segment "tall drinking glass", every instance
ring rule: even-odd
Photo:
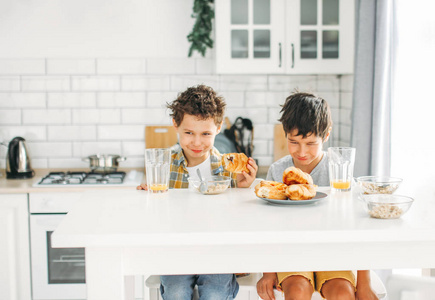
[[[349,191],[351,188],[351,184],[353,176],[353,172],[355,159],[355,155],[356,149],[349,147],[329,147],[328,150],[329,167],[330,185],[332,190],[341,191]]]
[[[163,193],[168,191],[169,183],[170,168],[171,154],[171,150],[166,148],[151,148],[149,149],[145,149],[146,182],[147,180],[148,191],[155,193]]]

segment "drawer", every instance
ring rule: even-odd
[[[67,213],[83,195],[83,192],[68,192],[64,193],[29,193],[29,207],[30,213]]]

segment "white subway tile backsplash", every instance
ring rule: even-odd
[[[268,142],[267,140],[255,140],[254,138],[254,149],[253,154],[255,157],[258,156],[269,155],[269,151]]]
[[[253,124],[254,128],[254,141],[257,140],[271,140],[273,139],[274,125],[278,123],[276,121],[275,124],[257,124],[255,123]]]
[[[283,92],[274,92],[262,91],[254,92],[248,91],[245,96],[246,98],[246,106],[249,107],[279,107],[279,105],[284,103],[285,101],[285,97],[286,97]]]
[[[27,142],[27,146],[32,158],[32,163],[34,157],[42,158],[49,157],[72,157],[72,142],[57,142],[59,143],[51,142]]]
[[[349,143],[351,139],[351,126],[346,125],[342,124],[344,125],[340,125],[340,140]]]
[[[96,126],[81,126],[77,125],[61,126],[54,125],[48,127],[48,140],[53,141],[95,141],[97,138],[97,130]]]
[[[331,115],[333,124],[333,128],[334,130],[334,126],[338,125],[339,123],[340,125],[340,110],[337,108],[331,108]]]
[[[273,155],[271,156],[258,156],[254,155],[254,158],[258,160],[258,165],[261,166],[269,166],[274,162],[273,159]]]
[[[72,76],[71,82],[73,91],[120,91],[120,80],[119,76]]]
[[[144,156],[144,153],[145,145],[144,141],[139,141],[137,142],[122,142],[122,155],[129,157],[130,156]]]
[[[184,91],[188,88],[194,86],[201,85],[201,84],[209,86],[213,88],[217,93],[221,93],[222,89],[221,91],[219,84],[219,77],[216,75],[194,75],[190,76],[186,75],[181,75],[177,76],[171,76],[171,85],[170,90],[179,93]]]
[[[98,127],[98,140],[112,140],[119,141],[144,140],[145,130],[145,125],[122,125],[114,126],[108,125],[104,126],[102,125]]]
[[[196,74],[211,75],[215,73],[215,60],[204,58],[196,58]]]
[[[97,106],[102,108],[115,107],[119,108],[128,107],[133,107],[142,108],[146,107],[146,92],[101,92],[97,94]]]
[[[53,168],[66,169],[77,168],[85,170],[89,169],[89,162],[85,162],[80,158],[49,158],[48,161],[48,168]]]
[[[226,114],[232,123],[234,122],[236,118],[240,116],[240,117],[247,118],[251,120],[255,127],[255,124],[267,123],[268,119],[267,110],[263,108],[233,108],[229,110],[227,110]]]
[[[0,75],[28,75],[33,74],[31,75],[39,74],[44,75],[46,71],[45,68],[45,59],[0,59]]]
[[[318,93],[327,92],[334,92],[338,93],[340,89],[340,78],[339,76],[325,75],[319,75],[317,78],[317,89],[316,89]]]
[[[313,75],[304,75],[300,76],[296,75],[289,76],[285,75],[270,75],[268,79],[268,84],[269,90],[276,91],[283,91],[289,95],[297,89],[301,92],[315,92],[317,89],[317,76]]]
[[[22,111],[23,117],[23,124],[71,124],[71,111],[68,109],[26,109]]]
[[[279,123],[279,121],[278,121],[281,117],[281,107],[277,106],[277,107],[267,109],[268,117],[268,122],[271,123]]]
[[[100,74],[146,74],[146,59],[97,59],[97,73]]]
[[[73,157],[85,157],[96,154],[108,154],[121,155],[122,151],[121,142],[119,141],[110,142],[96,141],[90,142],[73,142]]]
[[[341,124],[350,126],[352,122],[351,117],[351,113],[352,113],[351,109],[342,108],[341,110],[340,108],[340,122]]]
[[[354,81],[353,83],[354,77],[353,75],[342,75],[340,79],[341,87],[341,91],[344,92],[351,92],[353,91],[353,87]]]
[[[195,58],[147,58],[147,73],[150,74],[195,74]]]
[[[351,92],[344,92],[340,93],[340,95],[341,100],[340,103],[340,107],[350,109],[352,109],[353,101],[353,93]]]
[[[20,136],[24,138],[28,141],[42,141],[47,139],[46,126],[19,126],[9,125],[7,126],[0,126],[0,135],[5,141],[9,141],[16,136]]]
[[[170,81],[169,76],[150,75],[148,76],[122,76],[121,81],[121,89],[124,91],[168,91],[170,86]]]
[[[10,93],[4,92],[6,93],[0,93],[0,108],[42,108],[46,107],[46,93]]]
[[[340,96],[339,92],[319,92],[315,94],[326,100],[331,108],[340,108]]]
[[[7,91],[5,92],[14,91],[20,91],[21,87],[20,81],[20,77],[18,76],[0,76],[0,92]]]
[[[72,123],[75,124],[119,124],[121,121],[121,114],[120,109],[98,109],[72,109]]]
[[[218,93],[218,95],[223,96],[227,105],[227,110],[232,108],[243,107],[244,107],[245,103],[245,97],[244,92],[239,92],[225,91],[227,92]]]
[[[47,106],[50,108],[91,108],[96,107],[96,93],[88,92],[69,92],[65,93],[47,93]]]
[[[47,59],[47,74],[52,75],[83,75],[87,74],[91,75],[96,73],[96,66],[95,59]]]
[[[4,125],[9,124],[17,125],[21,124],[21,110],[17,109],[0,109],[0,124]]]
[[[262,91],[267,90],[267,85],[268,79],[266,75],[221,75],[219,82],[219,89],[222,91]]]
[[[128,157],[127,160],[122,162],[121,165],[124,168],[137,168],[139,167],[144,168],[145,164],[145,161],[144,156],[140,156],[142,157]]]
[[[21,80],[22,90],[25,91],[70,91],[70,80],[69,76],[23,76]]]
[[[34,158],[31,156],[31,164],[33,169],[44,169],[48,168],[48,159],[46,158]],[[4,168],[1,165],[0,166],[0,167]],[[29,154],[31,155],[31,153]]]
[[[177,92],[148,92],[147,95],[147,107],[156,108],[162,108],[166,107],[166,102],[171,102],[177,98]]]
[[[156,108],[148,108],[144,109],[122,109],[122,124],[132,124],[155,125],[162,125],[166,124],[167,125],[171,124],[170,122],[169,111],[163,108],[162,109]]]

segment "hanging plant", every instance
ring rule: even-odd
[[[212,27],[212,21],[214,18],[214,9],[213,4],[214,0],[194,0],[193,11],[191,17],[196,19],[195,23],[192,30],[187,37],[188,40],[191,44],[188,55],[190,58],[195,50],[204,56],[207,48],[213,48],[213,41],[211,37]]]

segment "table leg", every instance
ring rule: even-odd
[[[122,249],[116,248],[112,249],[102,248],[86,248],[86,273],[87,295],[87,300],[125,300],[123,266]]]

